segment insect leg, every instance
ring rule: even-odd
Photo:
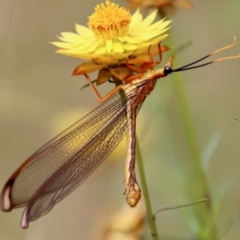
[[[122,85],[118,86],[117,86],[110,92],[106,95],[107,96],[102,97],[96,88],[93,84],[91,80],[87,74],[84,74],[84,75],[86,78],[95,96],[100,103],[106,102],[109,99],[122,89]]]

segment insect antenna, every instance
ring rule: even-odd
[[[225,57],[221,58],[205,63],[198,65],[192,66],[195,64],[202,61],[203,60],[213,55],[225,50],[234,47],[236,43],[236,38],[234,35],[234,42],[230,45],[219,49],[214,51],[213,52],[209,54],[204,57],[200,58],[200,59],[176,69],[172,69],[171,73],[172,72],[177,72],[191,69],[198,68],[204,66],[221,61],[233,59],[238,58],[240,57],[240,55],[234,56]]]

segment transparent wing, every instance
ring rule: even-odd
[[[138,92],[139,86],[136,85],[125,97],[115,96],[108,101],[102,104],[94,110],[54,138],[42,147],[29,158],[19,167],[6,184],[2,192],[1,204],[9,207],[3,210],[8,211],[15,208],[27,205],[23,217],[23,228],[30,221],[32,221],[49,212],[54,205],[65,197],[85,180],[101,163],[112,151],[119,143],[126,133],[127,123],[127,105],[132,104]]]

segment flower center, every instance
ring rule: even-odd
[[[113,39],[126,34],[128,30],[130,22],[131,22],[131,16],[129,12],[124,8],[119,8],[119,4],[112,3],[108,0],[106,0],[105,5],[104,4],[100,4],[95,7],[95,11],[89,18],[88,26],[97,36],[98,37],[102,39]]]

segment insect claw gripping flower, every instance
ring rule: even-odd
[[[140,66],[145,62],[149,55],[147,51],[151,44],[151,54],[155,56],[158,52],[157,44],[169,35],[165,33],[170,27],[171,21],[163,19],[154,23],[153,23],[157,15],[157,11],[152,12],[149,16],[144,19],[142,15],[138,10],[131,16],[128,10],[108,0],[106,0],[105,4],[101,3],[95,7],[95,12],[89,17],[88,28],[84,26],[76,24],[76,33],[64,32],[58,38],[63,42],[52,42],[52,44],[58,47],[57,53],[68,56],[82,59],[86,61],[75,68],[72,75],[76,75],[87,74],[96,71],[99,71],[97,85],[105,82],[108,77],[114,77],[123,80],[131,73],[126,65],[126,62],[129,57],[129,64]],[[161,53],[170,49],[166,46],[161,46]],[[116,72],[114,68],[117,68],[121,66]],[[105,71],[100,71],[98,70],[105,69]]]

